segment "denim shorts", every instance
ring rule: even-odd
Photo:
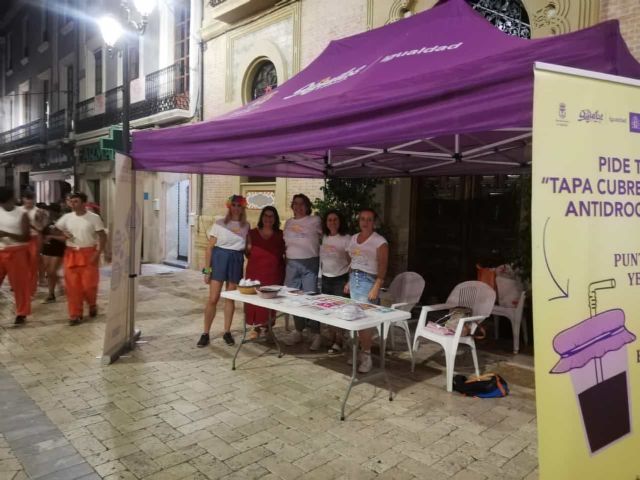
[[[214,247],[212,251],[211,262],[212,273],[210,277],[213,280],[224,282],[226,281],[231,283],[238,284],[243,276],[244,251],[226,249],[218,247]]]
[[[352,270],[349,277],[350,285],[350,297],[358,302],[378,304],[379,300],[372,302],[368,300],[368,295],[376,280],[376,275],[371,274],[358,270]]]

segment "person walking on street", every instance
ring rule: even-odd
[[[15,206],[14,191],[9,187],[0,187],[0,280],[7,276],[13,291],[16,307],[15,325],[21,325],[26,321],[26,317],[31,314],[31,297],[32,293],[31,280],[31,272],[29,262],[29,247],[28,243],[30,238],[28,215],[22,209]]]
[[[209,284],[209,295],[204,314],[204,331],[197,343],[197,347],[206,347],[210,342],[210,331],[215,315],[222,288],[226,281],[226,291],[236,290],[243,274],[244,253],[246,246],[246,240],[250,226],[246,219],[246,199],[240,195],[233,195],[226,201],[227,213],[224,219],[216,220],[209,232],[209,243],[205,257],[205,267],[202,271],[205,284]],[[235,306],[234,300],[224,300],[224,330],[223,339],[227,345],[232,346],[235,342],[230,332]]]
[[[105,256],[105,261],[110,261],[105,251],[106,241],[106,235],[103,223],[99,216],[86,210],[87,195],[81,192],[77,192],[70,195],[70,203],[73,211],[64,215],[55,223],[55,227],[62,234],[50,235],[51,238],[66,239],[66,247],[64,257],[64,277],[70,321],[70,325],[77,325],[83,320],[83,305],[85,301],[88,305],[90,318],[97,316],[97,295],[99,280],[99,260],[102,252]]]
[[[36,294],[40,270],[40,262],[41,232],[46,222],[47,214],[35,205],[35,195],[29,190],[25,190],[21,196],[22,206],[20,207],[24,213],[28,215],[30,226],[30,236],[28,244],[29,248],[29,262],[30,282],[32,295]]]
[[[43,240],[41,252],[46,274],[48,290],[48,295],[43,303],[52,303],[56,301],[55,292],[56,285],[59,279],[58,272],[62,264],[65,250],[65,242],[55,237],[56,230],[55,223],[60,217],[61,209],[59,203],[54,203],[48,206],[49,214],[49,224],[43,229]]]

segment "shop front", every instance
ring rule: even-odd
[[[72,191],[74,183],[73,167],[74,161],[72,156],[60,151],[56,149],[49,149],[34,157],[32,167],[29,173],[29,180],[36,197],[36,202],[49,203],[54,203],[58,202],[68,193]]]

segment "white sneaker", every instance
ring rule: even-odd
[[[361,352],[359,359],[359,363],[358,372],[361,373],[367,373],[371,371],[372,367],[372,363],[371,354],[368,352]]]
[[[322,346],[322,338],[320,334],[314,334],[312,337],[312,341],[310,345],[309,350],[314,351],[319,351]]]
[[[348,350],[346,351],[347,355],[347,365],[352,366],[353,364],[353,354],[352,350]]]
[[[299,330],[294,330],[284,341],[285,345],[292,346],[296,344],[301,343],[303,339],[302,332],[298,331]]]

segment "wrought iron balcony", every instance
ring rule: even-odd
[[[210,2],[209,2],[212,7],[214,7],[221,4],[225,2],[227,0],[210,0]]]
[[[165,68],[149,74],[145,78],[145,99],[132,104],[130,108],[130,119],[134,120],[150,116],[161,112],[178,109],[183,110],[189,110],[189,80],[188,63],[181,61]],[[76,125],[76,132],[83,133],[121,123],[122,119],[123,86],[106,91],[104,98],[104,109],[96,107],[96,99],[101,97],[95,97],[78,103],[76,111],[77,118]]]
[[[187,62],[181,61],[170,66],[147,75],[145,79],[145,100],[133,104],[131,108],[131,119],[137,119],[152,115],[157,113],[176,109],[189,110],[189,77]]]
[[[22,148],[32,145],[44,144],[45,140],[45,128],[44,119],[38,119],[5,132],[0,133],[0,152],[5,152]]]
[[[67,115],[67,111],[64,109],[49,115],[49,119],[47,131],[47,139],[48,141],[61,139],[66,136],[68,122]]]

